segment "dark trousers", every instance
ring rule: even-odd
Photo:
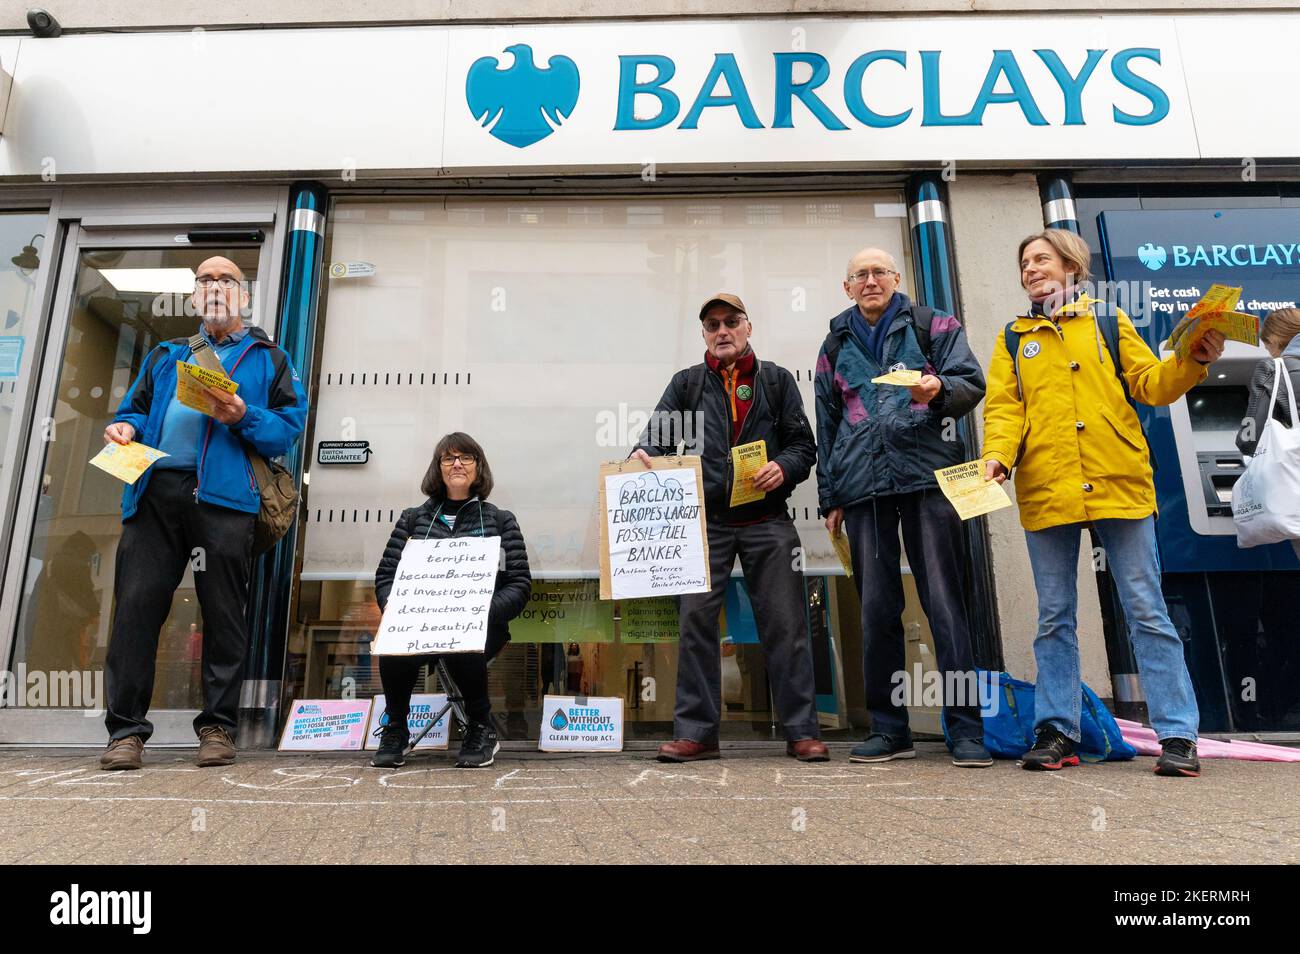
[[[977,697],[954,699],[953,688],[972,686],[974,666],[969,623],[964,600],[966,550],[961,519],[938,488],[903,494],[882,496],[845,509],[845,525],[851,552],[855,584],[862,603],[863,661],[866,702],[873,731],[904,740],[910,736],[906,706],[893,702],[897,675],[906,672],[904,633],[901,616],[905,601],[900,565],[899,526],[922,607],[931,627],[938,665],[944,676],[944,714],[952,740],[984,738]]]
[[[222,725],[234,734],[249,636],[245,619],[255,515],[196,501],[196,474],[192,471],[159,470],[154,473],[133,517],[126,521],[118,544],[114,584],[115,604],[105,667],[105,680],[108,703],[105,723],[112,739],[136,735],[147,741],[154,729],[146,717],[153,692],[159,637],[188,562],[195,560],[195,587],[203,620],[201,675],[204,706],[194,722],[195,732],[207,725]]]
[[[717,741],[721,714],[721,671],[719,618],[735,557],[739,554],[765,656],[776,711],[789,741],[819,737],[811,647],[806,621],[806,596],[798,535],[791,520],[784,515],[746,526],[707,525],[711,583],[710,592],[680,597],[680,620],[674,737],[706,743]]]
[[[500,651],[509,640],[508,627],[502,626],[497,628],[489,627],[484,652],[452,653],[441,655],[449,674],[462,694],[467,715],[472,722],[486,723],[489,719],[491,711],[487,680],[487,665]],[[432,670],[440,657],[434,654],[397,656],[389,655],[379,656],[379,667],[389,725],[404,725],[408,719],[411,696],[421,667],[427,664]]]

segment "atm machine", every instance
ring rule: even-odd
[[[1244,458],[1234,443],[1248,406],[1249,384],[1258,361],[1269,356],[1264,348],[1230,341],[1226,345],[1223,357],[1212,366],[1209,378],[1168,409],[1190,528],[1197,535],[1235,537],[1231,505],[1233,485],[1244,469]],[[1163,360],[1172,352],[1163,346],[1158,353]]]
[[[1156,524],[1165,595],[1173,622],[1183,638],[1201,712],[1203,732],[1300,733],[1300,562],[1289,544],[1239,549],[1231,515],[1231,489],[1245,467],[1234,440],[1246,412],[1249,382],[1258,361],[1268,356],[1264,348],[1228,341],[1223,357],[1210,368],[1210,376],[1171,407],[1137,407],[1151,450],[1159,512]],[[1166,358],[1168,335],[1187,309],[1215,282],[1243,287],[1240,309],[1260,315],[1300,298],[1300,254],[1292,266],[1276,245],[1300,234],[1300,209],[1250,209],[1105,211],[1098,221],[1106,278],[1123,289],[1139,289],[1123,306],[1154,353]]]

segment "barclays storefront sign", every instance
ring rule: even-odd
[[[755,22],[568,27],[503,27],[465,32],[450,47],[443,138],[445,167],[689,165],[814,164],[824,168],[867,162],[970,160],[1029,162],[1045,159],[1147,158],[1197,154],[1197,141],[1185,84],[1183,55],[1171,19],[1092,18],[1085,22],[1033,18],[993,20]]]
[[[990,170],[1125,161],[1261,160],[1300,155],[1300,125],[1278,121],[1275,98],[1260,92],[1295,88],[1300,70],[1287,41],[1300,27],[1300,13],[1228,17],[1185,15],[1093,15],[719,19],[413,27],[210,31],[204,38],[206,61],[226,68],[197,70],[191,33],[69,34],[57,42],[0,36],[0,50],[14,65],[14,96],[5,122],[0,177],[41,178],[57,156],[59,177],[80,176],[354,170],[358,173],[449,175],[503,172],[786,169],[867,171],[972,162]],[[178,115],[213,101],[240,101],[241,136],[159,138],[156,115]],[[1177,258],[1171,243],[1152,242],[1165,248],[1167,270]],[[309,31],[312,54],[305,67],[300,52]],[[303,109],[303,89],[321,109]],[[91,102],[89,110],[50,107]]]
[[[971,86],[975,73],[944,89],[942,50],[877,49],[859,53],[837,70],[827,56],[817,52],[773,52],[765,68],[747,76],[734,52],[714,52],[701,84],[676,82],[679,59],[667,54],[607,53],[617,59],[617,91],[608,128],[620,132],[661,129],[697,130],[707,110],[728,114],[745,130],[819,127],[829,132],[847,132],[852,126],[885,130],[912,121],[923,127],[982,127],[990,110],[1009,109],[1026,128],[1053,125],[1038,100],[1059,101],[1058,126],[1086,126],[1090,122],[1084,95],[1090,84],[1128,93],[1143,106],[1134,112],[1114,101],[1092,109],[1092,122],[1152,127],[1170,115],[1170,97],[1159,81],[1142,76],[1140,67],[1163,64],[1159,48],[1133,47],[1118,50],[1088,49],[1077,58],[1051,48],[1033,49],[1032,58],[1047,81],[1031,82],[1014,50],[990,50],[979,88]],[[552,134],[577,107],[582,84],[576,60],[562,53],[550,55],[546,67],[538,67],[531,44],[513,43],[496,54],[476,58],[465,74],[465,98],[469,111],[497,139],[522,150]],[[920,75],[920,102],[897,111],[883,111],[867,101],[868,75],[894,85],[908,69]],[[763,116],[751,88],[755,82],[770,85],[770,110]],[[839,76],[834,104],[824,88]],[[638,110],[639,101],[650,104],[649,111]]]

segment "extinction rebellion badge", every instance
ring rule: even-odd
[[[752,388],[748,385],[740,385],[736,390],[736,396],[738,400],[747,401],[752,399],[753,393]]]

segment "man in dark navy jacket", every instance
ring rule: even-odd
[[[194,724],[200,741],[199,766],[225,765],[235,760],[234,736],[248,635],[245,619],[255,522],[262,498],[248,455],[249,447],[268,460],[289,452],[305,425],[308,400],[289,358],[258,328],[245,328],[241,316],[250,299],[240,268],[224,257],[212,257],[199,265],[191,301],[201,318],[204,343],[239,387],[233,395],[215,387],[207,388],[211,416],[183,405],[177,398],[177,362],[195,358],[188,338],[159,343],[145,358],[142,369],[105,432],[105,440],[125,444],[134,440],[167,453],[123,492],[123,531],[117,550],[114,587],[115,605],[105,670],[109,745],[99,762],[104,769],[140,769],[143,746],[154,729],[146,717],[153,690],[159,634],[187,565],[193,562],[195,586],[203,618],[202,667],[203,707]]]
[[[758,359],[748,342],[752,326],[742,301],[737,296],[721,292],[705,302],[699,313],[706,350],[704,362],[678,372],[669,384],[633,456],[650,466],[650,457],[674,452],[680,436],[690,452],[701,455],[711,580],[709,593],[682,595],[680,604],[678,668],[673,741],[660,746],[658,758],[669,763],[718,758],[721,684],[718,620],[735,559],[739,555],[764,650],[775,707],[787,737],[787,754],[803,761],[825,761],[829,753],[819,738],[810,640],[805,621],[807,604],[799,539],[785,504],[791,493],[809,474],[816,455],[813,435],[796,383],[788,370]],[[764,441],[768,462],[750,478],[753,489],[765,493],[761,499],[731,507],[733,481],[732,447]]]

